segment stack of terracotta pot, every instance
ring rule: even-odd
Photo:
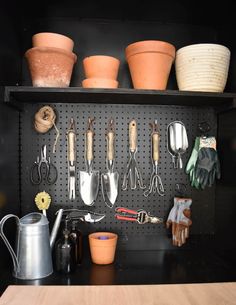
[[[66,36],[60,34],[54,33],[37,33],[32,38],[33,48],[29,49],[25,54],[28,64],[31,76],[33,86],[38,87],[68,87],[70,83],[73,67],[77,59],[77,57],[73,52],[74,43],[73,40]]]
[[[109,56],[101,55],[93,55],[95,56],[90,56],[85,58],[83,61],[84,70],[86,78],[82,82],[82,86],[85,88],[116,88],[118,87],[118,83],[117,78],[120,62],[117,58]]]

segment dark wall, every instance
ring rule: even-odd
[[[218,243],[219,247],[232,247],[236,248],[235,238],[234,237],[236,233],[236,223],[235,219],[236,211],[236,175],[235,177],[236,169],[236,110],[219,115],[218,124],[218,146],[219,154],[221,162],[222,178],[217,185],[215,210],[216,212],[216,231],[218,239]]]
[[[15,4],[10,5],[10,3],[6,4],[5,1],[1,1],[0,6],[0,33],[1,37],[0,46],[0,86],[9,85],[14,85],[20,82],[21,76],[21,58],[20,47],[21,31],[20,12],[17,13],[17,8]]]
[[[31,84],[25,61],[21,75],[21,59],[25,51],[31,47],[31,36],[35,33],[41,31],[54,31],[70,36],[75,42],[75,52],[78,56],[78,61],[76,65],[72,81],[72,86],[80,86],[83,78],[82,60],[85,56],[100,53],[116,56],[121,59],[121,67],[119,75],[120,87],[131,87],[129,75],[124,56],[124,49],[128,44],[138,40],[149,39],[156,39],[169,41],[175,45],[177,49],[188,44],[204,42],[224,43],[235,49],[232,40],[232,31],[229,26],[222,28],[222,24],[229,24],[231,12],[233,12],[230,1],[225,1],[223,6],[215,5],[213,11],[211,6],[205,1],[190,1],[181,0],[151,4],[137,1],[132,6],[131,1],[112,3],[107,7],[104,2],[92,1],[42,1],[35,12],[35,3],[26,7],[26,1],[21,2],[17,1],[1,2],[0,7],[0,28],[2,41],[0,45],[0,85],[14,85],[19,83],[24,85]],[[18,133],[19,127],[18,112],[0,104],[2,119],[0,134],[4,148],[0,153],[3,169],[1,183],[6,199],[5,204],[0,210],[1,216],[9,212],[17,213],[19,208],[19,193],[17,181],[18,175],[19,142]],[[217,202],[222,202],[226,193],[233,194],[227,197],[231,203],[227,205],[227,220],[233,221],[230,213],[233,209],[234,194],[233,187],[227,182],[218,187],[219,194],[216,204],[219,216],[216,221],[220,232],[231,231],[227,225],[227,221],[222,222],[220,218],[222,205]],[[234,59],[233,56],[227,90],[231,91],[235,89],[234,81],[235,77]],[[172,70],[168,85],[168,89],[177,89],[174,70]],[[104,21],[80,21],[87,18],[120,19],[120,22],[114,21],[110,22]],[[220,130],[220,141],[224,138]],[[228,119],[222,119],[220,126]],[[4,149],[8,143],[9,151]],[[142,21],[154,21],[148,24]],[[193,10],[191,5],[195,5]]]
[[[0,103],[0,219],[7,214],[15,214],[19,215],[20,211],[20,203],[19,180],[19,113],[14,109],[8,107]],[[5,230],[7,237],[9,237],[10,241],[14,240],[16,229],[15,223],[9,220],[9,224],[6,225]],[[4,266],[6,260],[9,261],[10,255],[6,250],[6,248],[3,244],[2,239],[0,239],[0,251],[1,255],[0,266]]]
[[[41,0],[37,5],[37,10],[35,10],[34,2],[21,1],[20,6],[24,8],[24,14],[33,19],[37,16],[39,17],[76,18],[77,20],[90,18],[97,19],[104,19],[142,21],[151,21],[205,25],[215,24],[216,25],[232,24],[234,15],[234,1],[230,0],[225,0],[223,4],[220,2],[214,2],[213,6],[212,1],[200,0],[190,0],[148,1],[121,0],[115,2],[103,0],[98,1],[94,0],[83,1],[73,0]]]
[[[3,90],[1,90],[0,99],[0,219],[5,215],[9,213],[19,214],[20,210],[19,177],[19,112],[15,109],[7,106],[3,104]],[[0,33],[1,37],[0,48],[0,86],[13,85],[19,83],[21,75],[21,60],[19,48],[19,37],[20,24],[17,25],[17,18],[15,14],[14,5],[11,7],[10,3],[6,4],[3,0],[0,5]],[[0,251],[1,255],[0,266],[4,266],[5,260],[9,260],[9,255],[6,250],[6,248],[3,244],[2,240],[0,240]],[[6,227],[6,232],[12,241],[14,238],[16,229],[14,223],[10,222]]]

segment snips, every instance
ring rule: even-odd
[[[148,223],[158,224],[163,222],[163,219],[156,216],[153,216],[146,212],[146,211],[142,209],[135,211],[137,210],[131,210],[123,207],[119,207],[115,209],[115,218],[119,220],[131,221],[136,222],[139,224],[143,224]]]
[[[43,145],[41,149],[40,158],[38,155],[37,159],[31,169],[31,172],[30,176],[32,184],[38,185],[45,181],[46,184],[51,185],[55,183],[58,175],[56,167],[52,164],[49,156],[47,160],[47,149],[46,145]]]

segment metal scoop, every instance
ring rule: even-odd
[[[118,171],[114,172],[114,140],[115,136],[114,127],[114,123],[113,119],[110,119],[108,126],[108,131],[106,136],[107,144],[107,153],[106,162],[107,172],[101,174],[101,183],[103,199],[108,207],[112,208],[116,200],[118,193],[118,187],[119,175]]]
[[[79,187],[80,195],[84,203],[89,206],[93,205],[97,197],[99,189],[99,171],[97,171],[93,170],[93,142],[94,132],[92,128],[92,123],[93,121],[90,117],[88,120],[88,128],[86,132],[85,151],[85,155],[86,171],[79,171]]]
[[[168,142],[167,147],[168,145],[168,150],[172,157],[172,161],[174,165],[174,168],[180,168],[180,170],[183,166],[181,155],[186,152],[186,151],[188,147],[188,139],[186,129],[184,124],[180,121],[175,121],[171,123],[170,123],[167,128],[167,134]]]

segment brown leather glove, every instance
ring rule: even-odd
[[[166,223],[168,229],[172,224],[172,237],[173,245],[177,246],[181,246],[186,243],[186,240],[189,236],[189,228],[192,223],[191,219],[191,212],[190,207],[192,203],[192,199],[188,198],[183,198],[175,197],[174,200],[174,205],[172,209],[171,210]]]

